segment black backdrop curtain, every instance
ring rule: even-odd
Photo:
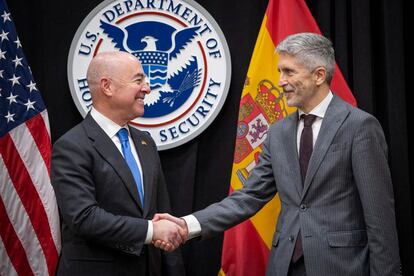
[[[357,100],[360,108],[375,115],[383,126],[388,144],[396,204],[396,213],[404,275],[414,275],[413,261],[413,190],[410,186],[410,168],[413,172],[413,160],[409,156],[408,141],[412,140],[412,135],[408,135],[408,94],[406,89],[408,85],[407,64],[404,49],[408,52],[408,6],[403,0],[353,0],[330,1],[326,0],[308,0],[307,4],[324,34],[333,41],[336,52],[337,61]],[[215,18],[225,34],[231,53],[233,69],[231,87],[224,107],[214,122],[199,137],[175,149],[160,152],[175,215],[185,215],[221,199],[227,195],[229,187],[239,103],[242,87],[259,28],[267,5],[267,0],[241,0],[235,1],[197,0]],[[18,33],[39,89],[43,95],[50,117],[52,140],[54,141],[82,119],[72,100],[68,85],[66,71],[67,57],[71,41],[78,27],[87,14],[102,1],[98,0],[83,1],[79,0],[64,1],[48,0],[35,1],[23,0],[8,0],[8,5],[14,19]],[[220,267],[222,235],[204,242],[190,241],[183,248],[188,275],[216,275]]]

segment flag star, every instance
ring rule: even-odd
[[[0,33],[1,41],[2,43],[3,41],[4,40],[9,40],[7,34],[8,36],[9,32],[4,32],[4,31],[3,29],[1,35]]]
[[[37,92],[36,83],[31,80],[30,82],[31,83],[25,86],[27,87],[31,90],[28,92],[32,92],[32,90],[36,90]]]
[[[19,84],[21,83],[18,81],[21,77],[16,77],[15,74],[13,74],[13,78],[12,78],[8,80],[12,81],[12,88],[16,83]]]
[[[24,58],[18,58],[17,54],[16,57],[13,61],[12,59],[12,62],[15,63],[15,67],[16,69],[18,65],[19,65],[23,66],[21,62],[21,60]]]
[[[15,114],[11,114],[8,110],[8,114],[5,116],[3,116],[7,119],[7,123],[11,122],[10,121],[14,122],[15,121],[13,117],[15,116]]]
[[[3,15],[0,16],[3,17],[3,23],[7,21],[11,21],[10,17],[10,13],[6,13],[6,11],[4,11]]]
[[[4,78],[3,75],[4,70],[0,70],[0,78]]]
[[[10,17],[10,13],[6,13],[6,11],[4,11],[3,15],[0,16],[3,17],[3,23],[7,21],[11,21]]]
[[[11,92],[9,97],[7,97],[5,98],[9,100],[9,104],[10,106],[13,102],[17,103],[17,100],[16,99],[18,95],[13,95],[12,92]]]
[[[8,51],[2,51],[0,48],[0,61],[2,59],[6,59],[6,56],[5,56],[7,52]]]
[[[27,111],[30,109],[35,109],[34,107],[34,103],[36,103],[36,101],[31,102],[29,98],[27,102],[28,103],[23,104],[27,107]]]
[[[16,47],[19,48],[23,47],[22,46],[20,41],[18,37],[17,36],[17,40],[13,42],[16,43]]]

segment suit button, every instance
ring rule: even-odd
[[[294,236],[289,236],[288,240],[291,242],[295,241],[294,240]]]
[[[302,211],[306,211],[307,210],[307,206],[305,204],[301,204],[300,206],[300,210]]]

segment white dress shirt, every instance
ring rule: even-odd
[[[130,135],[128,125],[120,126],[114,122],[92,107],[91,112],[92,117],[108,136],[113,142],[122,155],[123,155],[122,149],[121,142],[117,134],[120,129],[123,128],[127,129],[129,142],[133,156],[139,168],[140,172],[140,176],[143,181],[142,167],[134,144]],[[145,243],[148,244],[152,242],[153,232],[153,228],[152,221],[148,221],[148,228]],[[144,192],[144,185],[141,186]]]
[[[318,116],[312,126],[313,138],[313,145],[315,145],[316,140],[319,133],[320,128],[327,109],[333,97],[332,91],[329,91],[328,95],[311,111],[308,113]],[[182,218],[187,222],[188,232],[188,239],[190,239],[199,236],[201,233],[201,226],[199,222],[194,215],[188,215]],[[298,110],[299,120],[298,128],[297,133],[297,149],[299,153],[300,138],[304,126],[303,120],[300,120],[300,115],[305,114],[302,110]]]
[[[304,114],[306,115],[311,114],[316,116],[316,118],[312,126],[313,142],[313,146],[314,146],[319,133],[322,122],[328,107],[333,97],[333,95],[331,91],[329,91],[329,92],[325,98],[313,109],[307,114],[302,111],[303,110],[298,109],[298,116],[299,120],[297,132],[297,150],[299,154],[300,140],[302,131],[304,127],[304,122],[301,118],[301,115]]]

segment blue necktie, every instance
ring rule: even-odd
[[[144,194],[141,177],[139,167],[132,153],[129,141],[127,129],[123,128],[122,128],[118,131],[117,136],[119,137],[121,144],[124,157],[132,173],[136,183],[138,190],[139,197],[142,204],[142,208],[144,205]]]

